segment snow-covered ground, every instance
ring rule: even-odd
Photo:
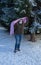
[[[31,42],[24,38],[25,37],[22,38],[21,47],[20,46],[21,51],[16,53],[13,52],[14,50],[15,41],[14,36],[10,36],[9,33],[8,34],[5,30],[1,30],[0,28],[0,65],[41,65],[41,40],[37,40],[36,42]]]

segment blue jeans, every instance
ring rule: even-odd
[[[21,47],[20,46],[22,35],[20,34],[15,34],[15,42],[16,40],[15,46],[15,50],[17,50]]]

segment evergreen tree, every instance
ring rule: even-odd
[[[0,16],[1,22],[1,23],[4,27],[9,28],[10,24],[12,21],[13,20],[18,19],[18,18],[26,16],[29,17],[30,15],[31,6],[30,5],[29,0],[1,0],[0,4],[1,2],[0,6],[1,8],[1,12],[2,12]]]

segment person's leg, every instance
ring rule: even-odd
[[[34,42],[35,42],[35,33],[31,34],[31,41]]]
[[[16,52],[18,45],[18,35],[16,33],[15,38],[15,47],[14,51]]]
[[[16,40],[14,52],[18,51],[16,50],[20,51],[20,47],[21,39],[22,35],[17,34],[16,36],[15,34],[15,40]]]
[[[20,49],[21,39],[22,35],[20,33],[19,37],[18,46],[18,51],[20,51]]]

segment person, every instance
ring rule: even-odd
[[[28,20],[28,17],[22,17],[24,18],[20,18],[12,21],[10,25],[10,36],[14,34],[15,38],[15,45],[14,52],[17,53],[15,52],[20,51],[20,47],[22,36],[24,32],[23,33],[24,29],[24,22],[25,24]]]
[[[37,23],[36,17],[36,15],[33,19],[33,20],[29,29],[30,33],[31,33],[30,37],[30,41],[36,42],[34,41],[36,41],[35,34],[35,33],[37,30],[41,25],[40,25],[38,21]]]
[[[35,24],[34,17],[30,17],[29,29],[30,35],[30,40],[29,41],[35,42],[35,38],[36,40],[35,35],[35,31],[36,29]]]
[[[24,22],[21,21],[23,20],[19,20],[19,22],[18,22],[14,25],[14,29],[15,39],[16,42],[15,43],[14,53],[17,53],[15,52],[20,51],[20,47],[22,36],[23,32]]]

